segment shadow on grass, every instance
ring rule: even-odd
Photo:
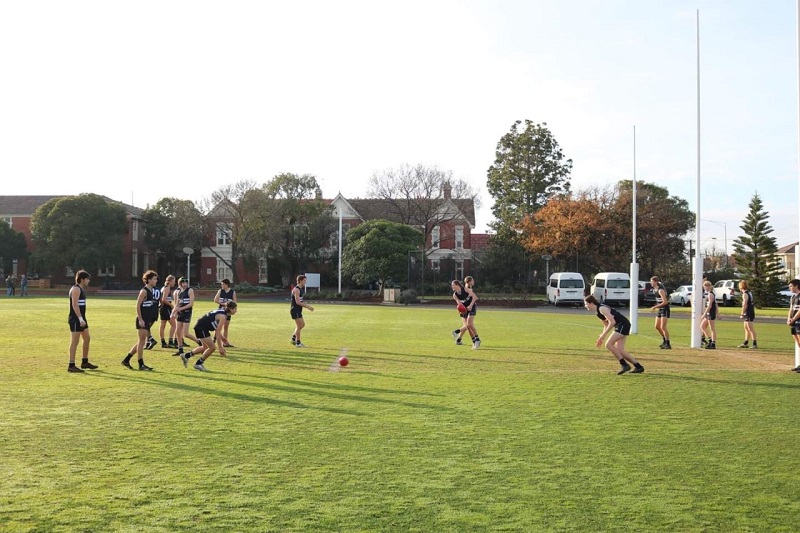
[[[330,383],[326,383],[309,380],[296,380],[283,378],[279,378],[271,376],[264,377],[258,376],[241,376],[259,379],[265,379],[303,386],[317,388],[324,388],[342,390],[349,390],[367,392],[395,394],[401,394],[425,396],[442,397],[446,395],[424,392],[414,392],[406,390],[392,389],[383,389],[350,385],[343,385]]]
[[[686,381],[715,384],[728,385],[741,385],[772,388],[795,389],[800,389],[800,380],[797,384],[781,383],[751,382],[732,379],[715,379],[681,374],[663,373],[656,374],[659,378],[663,378]]]
[[[232,392],[194,385],[161,380],[157,379],[158,374],[140,373],[134,375],[130,374],[123,375],[117,374],[93,373],[92,375],[106,379],[137,382],[150,385],[185,391],[202,393],[225,398],[267,404],[296,409],[315,409],[326,412],[356,416],[368,416],[368,413],[352,410],[316,406],[253,395]],[[187,374],[187,379],[202,379],[206,380],[212,377],[207,374]],[[236,383],[234,380],[212,379],[214,381],[230,381]]]

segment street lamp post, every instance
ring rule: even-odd
[[[189,247],[184,247],[183,250],[184,253],[187,254],[187,268],[186,275],[188,286],[191,286],[190,281],[190,260],[191,256],[194,252],[193,248]]]
[[[716,224],[723,227],[724,233],[724,242],[725,264],[726,269],[729,265],[728,261],[727,238],[727,226],[725,222],[721,222],[705,219],[701,219],[702,221],[711,223]]]

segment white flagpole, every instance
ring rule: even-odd
[[[798,99],[800,102],[800,0],[797,1],[797,28],[798,50]],[[795,247],[795,278],[800,278],[800,244]],[[795,344],[795,367],[800,366],[800,347]],[[799,106],[798,122],[799,134],[800,132],[800,108]],[[798,141],[799,155],[800,153],[800,135]]]
[[[700,348],[701,333],[700,328],[700,312],[703,304],[702,269],[703,265],[700,250],[701,237],[700,233],[701,205],[701,136],[700,91],[700,43],[699,12],[698,8],[696,16],[697,47],[697,162],[696,197],[695,253],[693,269],[693,301],[691,327],[691,348]]]
[[[636,176],[636,128],[634,124],[633,129],[633,171],[632,194],[632,261],[630,265],[630,298],[629,302],[631,329],[631,333],[638,334],[638,293],[639,265],[637,261],[636,248],[636,240],[637,234],[636,230],[637,214],[637,199]]]

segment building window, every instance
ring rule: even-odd
[[[12,217],[0,217],[0,221],[1,220],[7,223],[9,227],[13,227],[12,224],[13,220]]]
[[[431,249],[440,249],[440,226],[436,226],[432,229],[431,236]]]
[[[462,260],[456,260],[455,263],[455,279],[459,279],[460,280],[464,278],[464,261]]]
[[[131,277],[135,278],[138,277],[139,273],[138,262],[138,252],[134,250],[131,256],[132,260],[131,269]]]
[[[131,220],[132,227],[131,232],[133,242],[134,241],[138,241],[139,239],[139,222],[136,218]]]
[[[227,245],[231,245],[231,230],[230,225],[226,224],[218,224],[216,230],[217,236],[216,238],[218,246]]]
[[[108,266],[104,269],[98,269],[98,277],[105,277],[107,276],[111,277],[115,276],[115,265],[110,265],[112,266]]]
[[[263,259],[259,259],[259,283],[268,283],[268,262],[266,258],[261,258]]]
[[[233,278],[232,272],[226,262],[221,259],[217,258],[216,273],[216,281],[218,282],[225,278],[229,279]]]
[[[464,241],[464,230],[463,226],[455,226],[455,249],[463,249]],[[459,275],[457,279],[461,279]]]
[[[68,278],[73,278],[74,280],[75,273],[72,267],[68,266],[66,266],[65,269],[65,273]]]
[[[440,270],[440,261],[438,260],[431,260],[431,267],[433,271],[439,272]]]

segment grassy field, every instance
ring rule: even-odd
[[[737,350],[743,328],[738,320],[721,320],[717,352],[688,349],[689,321],[671,320],[673,351],[660,351],[650,315],[643,315],[628,346],[646,367],[645,374],[616,376],[617,364],[607,351],[592,348],[601,322],[584,310],[565,312],[481,309],[476,320],[484,344],[478,352],[454,345],[449,332],[459,321],[453,308],[363,306],[319,303],[314,313],[306,312],[305,349],[292,348],[288,304],[242,302],[231,327],[232,348],[227,358],[211,357],[207,374],[184,368],[167,350],[155,349],[145,355],[154,372],[129,371],[119,363],[135,339],[133,299],[91,298],[87,314],[92,334],[91,358],[101,369],[81,375],[67,374],[67,297],[0,300],[0,320],[6,325],[0,346],[0,531],[572,531],[795,531],[800,517],[800,461],[796,415],[800,399],[800,376],[788,371],[794,360],[787,326],[757,322],[760,350]],[[341,369],[335,362],[344,352],[351,365]]]

